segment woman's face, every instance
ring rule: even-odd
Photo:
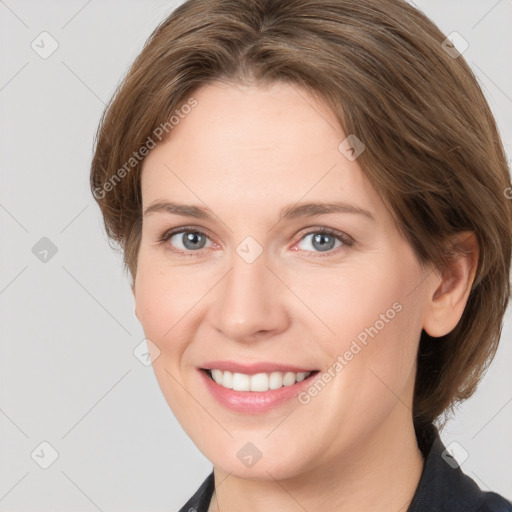
[[[154,371],[167,402],[185,431],[214,466],[236,476],[259,479],[293,477],[317,466],[349,459],[385,431],[410,428],[416,353],[429,291],[426,270],[421,268],[410,246],[401,238],[386,207],[361,170],[356,159],[362,146],[342,132],[327,104],[298,87],[280,83],[264,88],[215,83],[200,89],[193,95],[198,104],[174,126],[169,140],[153,149],[144,161],[141,185],[144,217],[135,288],[136,313],[150,342]],[[217,384],[204,369],[213,369]]]

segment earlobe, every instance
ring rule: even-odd
[[[473,232],[464,232],[458,234],[453,240],[462,251],[456,254],[446,268],[442,272],[435,288],[431,293],[426,308],[423,328],[431,337],[438,337],[446,335],[456,327],[465,309],[475,277],[478,264],[479,250],[477,238]]]

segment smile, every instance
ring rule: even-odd
[[[313,372],[301,372],[297,373],[291,372],[282,372],[260,373],[251,375],[242,373],[233,373],[229,371],[223,371],[219,369],[212,369],[207,371],[212,379],[218,384],[227,389],[244,392],[264,392],[278,389],[284,386],[291,386],[306,379]]]
[[[288,404],[294,404],[300,407],[305,406],[293,399],[313,383],[314,379],[322,374],[317,370],[301,372],[281,371],[250,373],[244,373],[214,368],[199,368],[199,375],[210,395],[219,404],[233,412],[248,414],[262,414],[280,406]]]

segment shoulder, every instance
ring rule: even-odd
[[[476,512],[512,512],[512,503],[503,497],[496,493],[492,492],[482,492],[482,496],[483,500],[480,506]]]
[[[418,444],[424,455],[425,459],[423,472],[415,494],[407,512],[425,512],[434,510],[440,512],[512,512],[512,503],[496,493],[482,490],[473,479],[463,472],[456,461],[443,444],[437,430],[432,425],[418,437]]]

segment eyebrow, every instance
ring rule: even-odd
[[[332,213],[342,213],[359,214],[364,216],[371,220],[375,220],[374,216],[367,210],[358,206],[349,203],[341,202],[328,202],[323,203],[299,203],[287,206],[281,209],[279,220],[302,218],[303,217],[312,217]],[[206,220],[214,217],[209,208],[192,205],[188,205],[165,201],[159,201],[148,206],[144,211],[144,216],[154,213],[164,213],[196,218]]]

